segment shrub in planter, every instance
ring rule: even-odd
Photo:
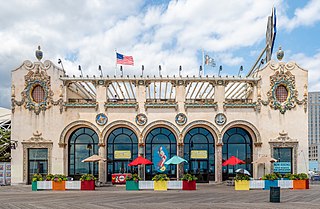
[[[270,187],[278,187],[278,176],[274,173],[270,173],[272,174],[267,174],[262,177],[262,180],[265,180],[265,186],[264,190],[270,190]]]
[[[249,183],[250,177],[248,175],[239,173],[237,175],[236,173],[235,182],[235,190],[249,190],[250,186],[250,181]]]
[[[95,183],[96,177],[93,176],[95,175],[89,174],[85,174],[83,175],[82,175],[80,179],[81,183],[81,190],[95,190]]]
[[[308,175],[305,173],[300,173],[298,174],[294,174],[293,177],[293,189],[309,189],[309,182]]]
[[[65,182],[67,179],[67,177],[65,175],[61,174],[55,174],[54,176],[53,174],[52,181],[52,189],[55,190],[65,190]]]
[[[195,175],[188,174],[184,174],[182,178],[180,179],[183,181],[182,188],[184,190],[196,190],[196,183],[197,177],[193,176]]]
[[[37,181],[43,181],[43,178],[41,174],[34,174],[32,178],[32,191],[37,191]]]
[[[167,181],[169,181],[169,176],[168,178],[166,174],[159,174],[155,175],[152,179],[154,182],[154,190],[161,191],[166,191],[167,189]]]
[[[139,190],[139,180],[141,180],[141,178],[137,175],[139,174],[131,174],[133,175],[128,175],[126,178],[126,190]]]

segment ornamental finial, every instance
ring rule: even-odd
[[[284,50],[283,52],[280,45],[279,48],[279,49],[277,53],[277,58],[280,62],[283,58],[284,56]]]
[[[39,49],[41,49],[39,45],[38,47],[38,51],[37,49],[35,53],[37,59],[39,60],[37,61],[41,61],[41,60],[43,56],[43,52]]]

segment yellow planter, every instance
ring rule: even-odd
[[[167,181],[154,181],[154,191],[167,191]]]
[[[238,181],[235,181],[235,190],[249,190],[250,182],[247,180],[242,180]]]

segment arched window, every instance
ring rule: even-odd
[[[146,174],[146,179],[151,181],[152,176],[158,173],[166,173],[170,177],[176,177],[176,166],[170,165],[165,165],[164,162],[172,157],[172,156],[177,155],[177,148],[176,139],[173,133],[169,129],[165,128],[156,128],[149,132],[146,138],[145,149],[145,157],[153,162],[153,165],[147,165],[145,170]]]
[[[207,129],[203,128],[192,128],[186,135],[184,139],[184,157],[189,163],[185,163],[184,166],[185,173],[189,173],[193,174],[197,176],[199,182],[207,182],[210,180],[215,181],[215,156],[214,139],[211,133]]]
[[[117,128],[111,132],[107,139],[107,157],[108,161],[107,174],[107,181],[112,181],[112,174],[117,173],[137,173],[137,168],[128,166],[129,163],[138,156],[138,140],[136,134],[131,130],[127,128]]]
[[[82,174],[91,173],[98,177],[98,163],[88,162],[80,162],[84,159],[93,155],[94,154],[98,154],[98,144],[99,140],[97,135],[92,129],[88,128],[79,128],[72,133],[69,139],[69,143],[68,148],[69,152],[68,169],[68,175],[76,179],[80,178]]]
[[[239,168],[243,168],[247,170],[252,174],[252,140],[249,133],[244,129],[240,128],[231,128],[224,134],[223,139],[222,157],[224,161],[228,159],[232,156],[234,156],[241,160],[242,160],[246,163],[244,164],[237,165],[233,166],[231,165],[225,166],[223,166],[223,180],[225,180],[231,177],[235,176],[235,170]]]

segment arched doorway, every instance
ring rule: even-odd
[[[98,154],[98,142],[99,140],[97,134],[92,129],[88,128],[79,128],[74,131],[70,136],[68,146],[69,157],[68,160],[68,175],[76,180],[80,178],[82,174],[90,173],[95,175],[97,178],[98,174],[98,163],[88,162],[80,162],[84,159],[93,155],[94,154]]]
[[[222,155],[223,161],[226,160],[232,156],[234,156],[240,159],[241,160],[245,161],[246,164],[244,164],[232,166],[231,165],[222,167],[223,176],[223,180],[226,180],[230,178],[235,176],[235,170],[239,168],[243,168],[247,170],[252,174],[252,140],[250,135],[245,129],[236,127],[228,130],[226,132],[223,137],[223,142]]]
[[[138,156],[138,140],[136,134],[131,130],[127,128],[117,128],[110,133],[107,139],[107,181],[112,181],[112,174],[119,173],[136,173],[138,172],[136,167],[131,167],[127,165]]]
[[[214,139],[211,133],[207,129],[203,128],[193,128],[185,135],[184,142],[184,157],[189,163],[184,163],[184,172],[193,174],[197,176],[199,182],[207,182],[215,180],[215,156]]]
[[[177,155],[177,148],[176,139],[173,133],[169,129],[161,127],[162,128],[156,128],[151,131],[147,134],[145,146],[145,157],[153,162],[153,165],[147,165],[145,169],[145,174],[146,180],[151,180],[153,175],[159,173],[163,173],[167,174],[171,178],[176,178],[177,173],[175,165],[164,165],[164,162],[172,157],[172,156]]]

